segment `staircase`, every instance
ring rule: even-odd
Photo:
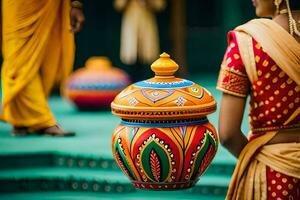
[[[0,155],[1,162],[0,167],[0,193],[8,193],[42,191],[78,191],[114,193],[127,193],[136,192],[136,189],[132,187],[129,181],[120,170],[112,158],[69,155],[52,152],[47,153],[31,154],[5,155]],[[212,194],[218,196],[224,196],[233,170],[233,165],[229,164],[214,162],[194,188],[185,191],[189,193],[205,195]]]

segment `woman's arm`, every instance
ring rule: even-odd
[[[242,133],[241,128],[244,112],[246,102],[246,98],[243,98],[224,93],[223,92],[221,103],[219,117],[219,135],[221,144],[230,152],[237,158],[242,150],[248,142],[246,136]]]

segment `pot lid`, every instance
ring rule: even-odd
[[[111,104],[112,113],[124,119],[149,119],[147,120],[176,119],[199,118],[212,113],[216,110],[216,103],[213,97],[209,91],[203,87],[191,81],[174,77],[174,73],[178,70],[179,67],[177,63],[173,61],[167,53],[163,53],[158,60],[155,61],[151,66],[152,71],[154,71],[155,77],[132,84],[119,93]]]

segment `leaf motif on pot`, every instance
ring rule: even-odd
[[[160,175],[161,171],[160,162],[156,153],[153,149],[150,153],[150,157],[151,171],[154,178],[158,183],[159,181],[161,176]]]
[[[137,178],[132,169],[127,159],[123,149],[122,148],[121,140],[122,139],[118,138],[115,143],[114,148],[114,152],[115,158],[117,162],[120,167],[124,172],[127,175],[133,180],[137,180]],[[131,159],[130,156],[129,159]]]
[[[124,162],[123,162],[121,157],[120,156],[119,152],[117,150],[115,153],[115,158],[119,166],[126,175],[132,179],[133,179],[133,177],[124,165]]]
[[[202,141],[202,145],[196,156],[196,160],[195,160],[193,169],[194,169],[192,174],[191,179],[193,179],[200,174],[202,174],[207,167],[211,160],[214,156],[217,150],[216,147],[216,142],[212,135],[210,131],[206,130],[204,139]]]
[[[199,173],[202,174],[204,172],[209,165],[215,154],[216,153],[214,147],[213,149],[213,145],[210,145],[209,149],[208,150],[201,163],[199,170],[198,171],[198,175]]]
[[[141,167],[143,170],[145,174],[151,181],[158,182],[165,182],[169,177],[171,173],[171,159],[166,151],[163,146],[162,146],[154,140],[149,140],[142,150],[140,159],[141,163]]]

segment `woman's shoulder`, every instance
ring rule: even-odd
[[[255,38],[250,35],[249,35],[252,41],[252,45],[255,58],[256,59],[258,60],[259,57],[263,57],[264,58],[269,57],[268,55],[262,46]],[[237,37],[238,31],[236,30],[232,30],[227,33],[227,38],[228,46],[235,47],[235,49],[240,56],[240,45],[241,45],[238,41]]]
[[[245,27],[252,26],[255,24],[258,25],[258,24],[261,25],[265,24],[274,23],[273,20],[265,18],[255,18],[257,19],[252,19],[243,24],[237,26],[232,30],[230,30],[227,34],[227,38],[229,39],[233,39],[237,38],[235,36],[236,32],[238,32]]]
[[[234,30],[230,30],[227,34],[227,39],[228,45],[232,44],[236,45],[239,50],[239,46],[238,37],[237,35],[241,32],[235,29]],[[261,47],[261,45],[254,37],[249,34],[245,33],[252,39],[252,43],[253,47],[259,47],[261,48],[257,48],[256,53],[265,53]],[[246,23],[245,24],[249,23],[250,22],[254,20],[252,20]],[[260,19],[254,19],[257,20],[262,20]],[[262,51],[257,51],[257,50],[261,50]]]
[[[274,21],[272,19],[264,18],[254,18],[256,19],[252,19],[246,22],[235,27],[234,30],[236,30],[240,29],[240,27],[246,26],[250,26],[255,24],[257,25],[268,24],[272,23],[273,25]]]
[[[234,30],[230,30],[227,34],[227,39],[228,43],[235,41],[236,41],[236,31]]]

